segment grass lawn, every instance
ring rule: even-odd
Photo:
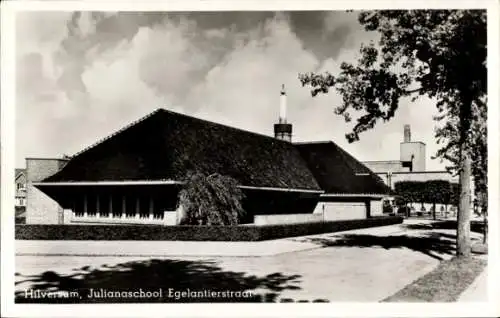
[[[456,301],[463,291],[467,289],[484,269],[487,263],[485,260],[474,258],[463,259],[454,258],[441,262],[436,269],[418,279],[393,295],[383,300],[385,302],[449,302]]]

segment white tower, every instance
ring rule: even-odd
[[[286,120],[287,112],[287,106],[286,93],[284,83],[280,92],[280,105],[279,118],[278,123],[274,125],[275,138],[291,142],[292,132],[292,125],[287,123],[287,118]]]

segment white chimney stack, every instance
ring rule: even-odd
[[[282,88],[280,94],[280,108],[279,119],[278,123],[274,124],[274,128],[275,138],[286,141],[291,142],[292,134],[292,125],[287,123],[286,116],[286,96],[285,87],[282,83]]]
[[[280,108],[279,119],[279,123],[286,123],[286,96],[285,87],[283,83],[280,95]]]

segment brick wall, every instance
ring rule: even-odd
[[[400,161],[413,161],[413,171],[426,171],[426,145],[421,142],[404,142],[400,144]],[[411,159],[413,155],[413,160]]]
[[[382,200],[371,200],[370,203],[370,216],[379,216],[383,215],[383,204]]]
[[[57,224],[64,219],[62,216],[63,212],[62,207],[55,201],[34,186],[33,186],[32,182],[39,182],[57,172],[66,164],[67,160],[59,159],[33,158],[26,158],[26,176],[27,180],[26,189],[26,197],[27,201],[26,212],[26,224]]]
[[[367,211],[366,208],[366,203],[362,202],[319,202],[314,212],[316,214],[323,214],[324,220],[326,221],[343,220],[358,219],[362,219],[366,218]]]
[[[317,214],[313,213],[314,214],[286,214],[264,215],[254,215],[254,225],[279,224],[294,224],[301,223],[318,222],[323,221],[323,217],[321,214]]]
[[[409,171],[407,170],[409,169],[403,167],[401,162],[399,161],[367,161],[362,163],[371,170],[376,173],[381,172],[385,173],[390,171],[391,172]]]

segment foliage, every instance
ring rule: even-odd
[[[447,121],[446,125],[454,129],[455,133],[436,132],[446,140],[447,144],[454,144],[450,149],[456,149],[454,156],[457,160],[462,189],[469,190],[473,153],[477,150],[474,140],[475,123],[482,124],[480,113],[486,113],[487,68],[486,63],[487,45],[486,10],[383,10],[360,12],[358,20],[366,31],[376,31],[380,36],[377,48],[373,42],[368,45],[362,45],[360,51],[361,55],[356,64],[342,63],[340,72],[336,77],[329,73],[321,74],[308,73],[298,75],[302,85],[310,85],[313,97],[319,93],[327,93],[331,87],[342,95],[342,104],[335,109],[336,113],[343,116],[347,122],[351,121],[351,111],[362,112],[351,132],[345,135],[350,143],[359,140],[359,134],[374,127],[380,120],[387,121],[394,117],[402,99],[411,97],[412,101],[423,95],[434,100],[441,117]],[[457,231],[457,255],[466,257],[470,255],[470,234],[469,221],[470,199],[468,191],[461,191]],[[450,151],[445,151],[438,154],[443,156]],[[484,151],[481,155],[486,156]]]
[[[121,226],[109,225],[74,225],[70,226],[57,224],[31,224],[15,226],[15,240],[87,240],[102,241],[117,240],[124,241],[131,240],[154,241],[255,241],[275,239],[289,237],[342,231],[354,229],[374,227],[402,223],[402,217],[387,217],[386,216],[355,220],[327,221],[310,223],[251,226],[226,225],[222,226],[194,226],[184,225],[174,226],[140,225]]]
[[[184,213],[181,224],[192,225],[233,225],[238,224],[244,212],[241,202],[244,197],[242,190],[238,186],[238,182],[233,178],[215,173],[208,176],[200,173],[190,173],[183,188],[179,194],[179,204],[182,208]]]
[[[383,205],[382,207],[383,213],[393,213],[393,209],[394,210],[390,202],[391,201],[385,200],[383,201]]]
[[[395,183],[395,191],[404,203],[413,202],[424,203],[422,202],[431,203],[448,204],[457,205],[459,193],[458,190],[458,184],[453,183],[443,180],[430,180],[425,182],[417,181],[401,181]]]
[[[461,112],[465,111],[466,120],[471,117],[470,104],[461,99],[467,97],[470,102],[477,102],[479,108],[486,92],[486,12],[478,10],[411,10],[405,11],[391,10],[389,11],[368,11],[360,13],[359,21],[367,31],[377,31],[380,35],[379,48],[372,42],[368,45],[362,45],[357,65],[342,62],[340,74],[334,77],[331,73],[319,74],[310,73],[298,75],[302,85],[311,85],[313,97],[319,93],[328,93],[332,86],[343,96],[343,103],[335,109],[336,114],[343,115],[348,123],[351,119],[350,109],[365,112],[358,119],[353,131],[345,136],[350,142],[359,140],[359,134],[374,127],[378,120],[386,121],[393,118],[402,98],[409,97],[417,98],[424,95],[437,100],[437,106],[440,111],[447,111],[448,117],[457,119],[454,123],[461,132],[463,127],[469,133],[468,123],[461,121]]]
[[[474,190],[478,203],[482,208],[482,212],[487,212],[487,194],[488,190],[487,183],[487,167],[488,163],[487,158],[487,108],[485,104],[473,103],[473,116],[471,120],[471,129],[470,133],[471,139],[471,156],[473,164],[472,167],[472,174],[474,182]],[[455,174],[459,168],[460,160],[459,137],[459,133],[457,129],[457,125],[451,120],[444,121],[445,115],[441,115],[434,118],[445,123],[436,129],[436,137],[439,144],[445,144],[437,153],[435,157],[447,159],[452,164],[446,168]]]

